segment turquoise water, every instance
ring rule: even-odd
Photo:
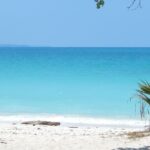
[[[150,81],[150,48],[41,48],[31,48],[27,47],[21,48],[19,47],[5,48],[0,47],[0,113],[47,113],[52,114],[75,115],[95,116],[112,117],[134,117],[135,113],[134,107],[135,103],[130,101],[130,97],[134,95],[136,91],[138,82],[142,80]]]

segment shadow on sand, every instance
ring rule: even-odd
[[[144,146],[146,147],[136,148],[123,148],[111,149],[114,150],[150,150],[150,146]]]

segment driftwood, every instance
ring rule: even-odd
[[[56,122],[44,121],[24,121],[26,122],[22,122],[21,124],[28,125],[33,125],[33,126],[37,125],[41,125],[54,126],[59,126],[60,124],[60,122]]]

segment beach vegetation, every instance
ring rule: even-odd
[[[137,95],[138,97],[141,101],[140,106],[140,110],[141,118],[144,118],[146,113],[146,111],[149,116],[150,101],[150,83],[149,83],[146,81],[141,81],[143,82],[139,83],[139,89],[137,91]],[[147,106],[149,107],[146,107]],[[148,109],[145,109],[146,108]]]
[[[143,81],[139,83],[139,87],[138,87],[136,95],[131,98],[131,99],[136,97],[136,98],[138,101],[140,105],[139,104],[140,108],[140,115],[141,119],[149,119],[149,125],[147,129],[143,131],[139,131],[129,132],[127,134],[128,138],[133,139],[140,138],[148,136],[150,136],[150,111],[149,112],[150,108],[150,83],[146,81]]]
[[[150,83],[146,81],[143,81],[139,83],[139,89],[138,87],[137,92],[135,96],[133,97],[139,100],[140,111],[140,115],[141,119],[149,119],[150,122],[150,84]],[[149,131],[150,129],[150,123],[149,124]]]

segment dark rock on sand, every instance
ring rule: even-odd
[[[56,122],[44,121],[25,121],[27,122],[22,122],[22,124],[29,125],[33,125],[33,126],[37,125],[41,125],[54,126],[59,126],[60,124],[60,122]]]

